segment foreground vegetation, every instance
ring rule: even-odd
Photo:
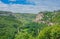
[[[47,11],[42,14],[44,14],[44,18],[42,20],[46,22],[47,22],[48,19],[48,22],[55,23],[52,25],[48,25],[48,23],[44,23],[36,22],[32,21],[35,20],[36,14],[18,14],[20,13],[13,14],[11,12],[1,11],[0,12],[0,39],[60,39],[60,11],[50,12]],[[1,15],[2,13],[5,15]],[[9,13],[10,13],[12,14],[6,14]],[[47,16],[48,16],[48,17],[47,18]]]

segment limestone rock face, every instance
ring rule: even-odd
[[[44,16],[43,13],[39,13],[38,15],[37,13],[36,20],[35,18],[34,22],[38,22],[42,20]]]
[[[41,23],[48,24],[48,26],[54,25],[54,23],[53,23],[49,20],[53,18],[51,17],[50,19],[48,14],[47,16],[46,13],[40,13],[38,14],[37,14],[35,19],[34,22]],[[45,21],[44,18],[47,18]],[[53,16],[54,16],[54,15],[53,14]]]

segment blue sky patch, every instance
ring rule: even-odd
[[[35,5],[35,3],[30,2],[26,0],[18,0],[14,1],[6,0],[1,0],[3,3],[8,4],[23,4],[27,5],[25,4],[31,5]]]

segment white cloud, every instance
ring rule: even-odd
[[[6,10],[15,12],[28,13],[36,13],[42,10],[42,8],[46,8],[43,6],[37,6],[31,5],[27,5],[15,4],[10,4],[12,5],[5,4],[1,2],[0,5],[0,10]]]
[[[8,0],[13,2],[17,0]]]
[[[3,3],[0,1],[0,10],[8,10],[8,5]]]
[[[34,1],[30,0],[31,1],[36,3],[38,5],[28,5],[16,4],[9,4],[11,5],[5,4],[0,1],[0,10],[8,11],[6,10],[10,11],[15,12],[28,13],[37,13],[41,11],[47,10],[51,11],[52,10],[60,9],[60,7],[59,7],[54,6],[56,7],[52,6],[48,7],[50,6],[41,5],[39,1],[40,0],[34,0],[36,1],[32,0]]]

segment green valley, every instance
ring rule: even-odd
[[[15,13],[7,11],[0,11],[0,39],[60,39],[60,12],[58,9],[57,11],[49,12],[51,11],[46,11],[40,12],[37,14],[23,13]]]

